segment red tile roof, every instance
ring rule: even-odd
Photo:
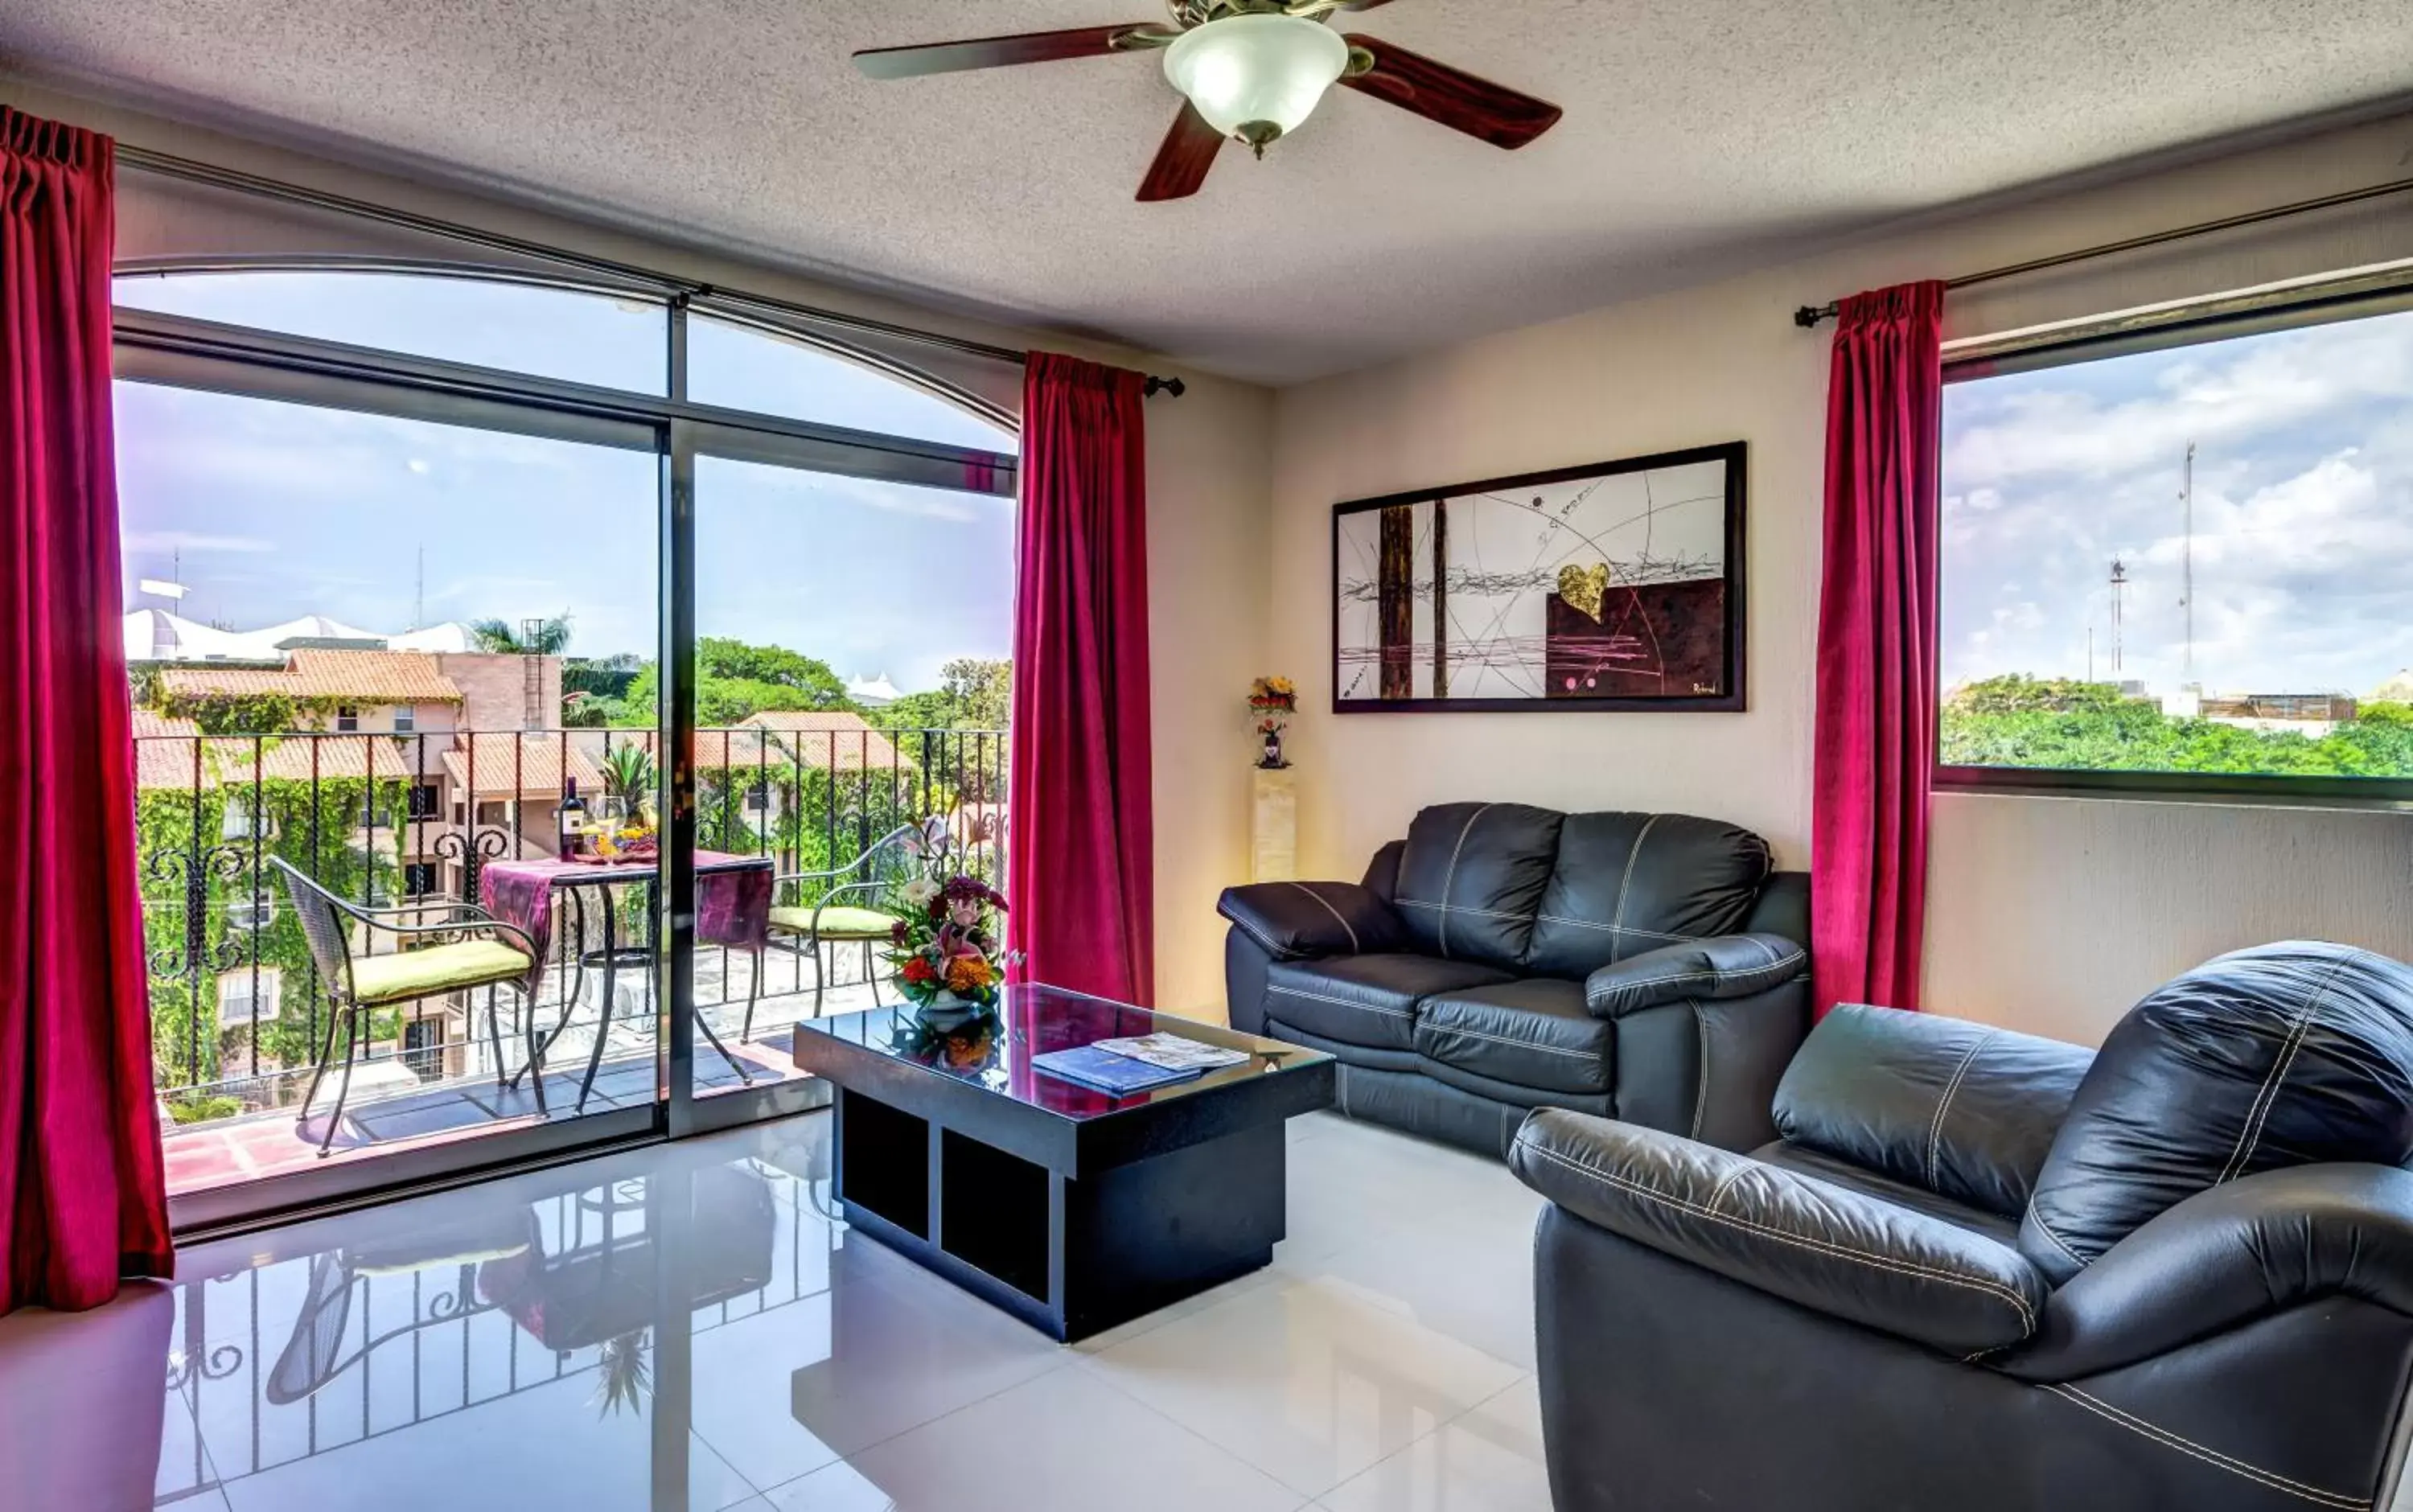
[[[460,689],[442,674],[436,656],[412,652],[303,648],[293,651],[284,668],[222,668],[170,666],[159,673],[161,691],[173,698],[198,698],[278,695],[300,698],[346,698],[368,704],[464,702]]]

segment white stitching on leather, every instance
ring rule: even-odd
[[[1440,904],[1443,914],[1438,934],[1438,941],[1444,958],[1451,958],[1448,944],[1448,915],[1450,909],[1449,899],[1456,869],[1466,839],[1474,824],[1495,804],[1486,804],[1477,808],[1465,823],[1455,845],[1445,872]]]
[[[1620,890],[1611,918],[1612,927],[1621,927],[1633,871],[1644,840],[1662,816],[1657,813],[1647,818],[1636,836],[1621,877]],[[1614,943],[1612,949],[1612,965],[1616,959]]]
[[[2250,1111],[2228,1163],[2225,1164],[2214,1184],[2225,1182],[2243,1173],[2258,1143],[2270,1111],[2277,1100],[2278,1091],[2310,1026],[2314,1013],[2346,966],[2359,958],[2359,951],[2340,957],[2304,1003],[2280,1057],[2276,1060]]]
[[[2004,1285],[1982,1278],[1922,1266],[1723,1214],[1542,1147],[1520,1135],[1518,1144],[1540,1157],[1593,1177],[1634,1194],[1719,1223],[1754,1233],[1776,1241],[1851,1260],[1890,1271],[1977,1290],[2006,1300],[2018,1312],[2025,1336],[2035,1333],[2035,1312],[2025,1298]]]
[[[1929,1131],[1926,1168],[1926,1183],[1931,1193],[1936,1190],[1940,1162],[1940,1136],[1947,1110],[1963,1078],[1980,1053],[1995,1035],[1996,1030],[1989,1030],[1978,1036],[1955,1070],[1939,1099]]]
[[[1690,934],[1674,933],[1565,916],[1538,913],[1534,916],[1537,922],[1547,922],[1599,931],[1650,938],[1675,942],[1688,942],[1712,937]]]
[[[1395,903],[1399,906],[1435,910],[1446,913],[1463,912],[1478,916],[1529,922],[1532,916],[1510,912],[1483,909],[1466,905],[1459,905],[1412,899],[1396,899]]]
[[[1336,907],[1304,883],[1295,882],[1286,883],[1299,890],[1323,906],[1342,926],[1350,939],[1352,954],[1361,953],[1362,948],[1356,931]]]
[[[1293,953],[1269,939],[1259,930],[1239,918],[1232,918],[1229,922],[1255,940],[1279,960],[1286,961],[1297,958]]]
[[[1392,1007],[1307,991],[1283,986],[1269,984],[1266,990],[1271,993],[1323,1001],[1397,1017],[1411,1018],[1414,1016],[1413,1010]]]
[[[2034,1210],[2033,1199],[2028,1216],[2035,1223],[2036,1228],[2053,1246],[2073,1262],[2082,1267],[2089,1263],[2085,1258],[2078,1254],[2065,1239],[2050,1227],[2044,1219]]]
[[[1737,1164],[1713,1190],[1710,1202],[1710,1211],[1713,1214],[1717,1213],[1725,1195],[1740,1178],[1756,1168],[1756,1162],[1743,1161]]]
[[[2072,1386],[2056,1383],[2040,1383],[2041,1388],[2079,1406],[2118,1426],[2272,1490],[2323,1505],[2360,1512],[2374,1506],[2373,1500],[2315,1488],[2236,1459],[2192,1441]]]
[[[1806,952],[1796,950],[1793,954],[1767,965],[1729,971],[1713,968],[1705,971],[1667,973],[1653,977],[1623,980],[1607,984],[1597,996],[1587,995],[1587,1006],[1596,1006],[1603,1001],[1639,989],[1682,982],[1725,978],[1741,985],[1755,983],[1759,979],[1797,965],[1806,957]]]
[[[1689,1137],[1698,1140],[1708,1098],[1710,1046],[1708,1024],[1696,999],[1691,1005],[1698,1040],[1698,1071],[1695,1106],[1691,1124]]]
[[[1598,1051],[1555,1046],[1486,1031],[1458,1025],[1436,1022],[1433,1018],[1427,1016],[1421,1020],[1421,1028],[1429,1030],[1435,1034],[1462,1034],[1511,1046],[1590,1060],[1598,1060],[1602,1059]]]

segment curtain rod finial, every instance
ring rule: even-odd
[[[1186,382],[1178,377],[1165,378],[1151,375],[1147,379],[1144,389],[1145,396],[1152,396],[1161,392],[1168,393],[1177,398],[1186,393]]]
[[[1806,330],[1814,329],[1821,320],[1835,314],[1836,310],[1834,305],[1815,306],[1806,304],[1797,308],[1793,315],[1794,323],[1799,327]]]

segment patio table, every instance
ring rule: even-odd
[[[623,965],[652,964],[653,946],[650,939],[620,942],[618,914],[608,895],[611,887],[639,885],[646,889],[645,919],[655,918],[659,863],[647,860],[601,862],[559,859],[492,862],[481,872],[482,901],[494,915],[526,931],[538,949],[526,983],[528,1001],[534,1003],[551,955],[554,921],[562,902],[569,901],[583,921],[582,888],[605,890],[600,912],[602,941],[600,951],[579,953],[578,965],[596,964],[602,972],[600,1019],[580,1088],[577,1108],[582,1111],[597,1076],[614,1013],[616,970]],[[695,854],[698,941],[744,950],[756,956],[750,991],[759,990],[761,954],[766,941],[777,869],[771,857],[737,855],[699,849]],[[695,1021],[716,1049],[747,1084],[753,1078],[719,1039],[699,1009]],[[568,1026],[579,994],[566,994],[561,1019],[540,1044],[536,1061]],[[541,1072],[535,1073],[539,1104],[542,1107]]]

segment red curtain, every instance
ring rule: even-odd
[[[1843,1001],[1918,1007],[1932,750],[1936,714],[1936,608],[1942,283],[1929,281],[1858,295],[1841,302],[1831,360],[1814,744],[1812,922],[1814,1001],[1818,1014]]]
[[[1036,351],[1029,359],[1023,407],[1012,715],[1008,859],[1009,945],[1026,954],[1020,978],[1146,1005],[1153,993],[1151,763],[1145,512],[1144,375]]]
[[[0,1215],[7,1223],[0,1312],[29,1303],[80,1310],[109,1300],[123,1274],[168,1275],[170,1262],[161,1143],[152,1088],[144,948],[136,865],[135,795],[126,675],[119,630],[121,582],[111,415],[111,144],[109,139],[0,108]]]

